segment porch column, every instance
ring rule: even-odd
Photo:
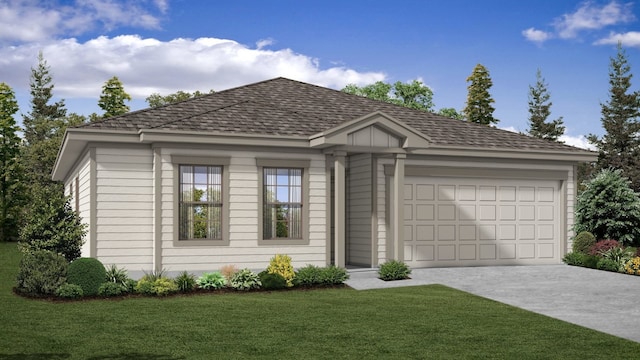
[[[333,154],[334,158],[335,178],[334,184],[335,188],[334,209],[334,238],[335,242],[334,249],[334,262],[337,267],[345,267],[346,263],[346,248],[345,244],[346,224],[346,214],[345,210],[346,202],[346,181],[345,172],[346,152],[340,151]]]
[[[394,202],[392,215],[391,213],[393,228],[393,260],[404,261],[404,192],[405,164],[406,154],[396,154],[394,167],[393,196]]]

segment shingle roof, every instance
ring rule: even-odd
[[[584,152],[585,150],[550,141],[537,139],[524,135],[468,122],[452,119],[421,111],[415,110],[285,78],[276,78],[270,80],[239,87],[160,107],[137,111],[80,126],[84,128],[137,131],[142,129],[173,130],[243,134],[255,134],[306,137],[332,128],[342,123],[379,111],[405,123],[428,136],[435,146],[528,150],[541,150],[571,152]]]

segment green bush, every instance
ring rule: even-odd
[[[194,275],[187,272],[188,271],[183,271],[174,279],[179,291],[184,293],[193,291],[196,284],[196,280]]]
[[[122,268],[118,268],[114,263],[106,268],[106,275],[105,282],[111,282],[122,285],[126,285],[126,283],[129,278],[128,274],[126,270]]]
[[[135,292],[135,288],[137,284],[137,281],[133,279],[130,278],[126,280],[122,287],[124,292],[128,293],[132,293]]]
[[[378,272],[379,278],[385,281],[389,281],[407,279],[411,273],[411,271],[408,266],[403,262],[395,260],[390,260],[382,264],[381,264]]]
[[[80,286],[73,284],[65,283],[60,286],[55,292],[56,296],[67,299],[75,299],[83,297],[84,294],[82,289]]]
[[[596,239],[594,235],[587,231],[581,232],[574,238],[572,248],[573,252],[587,254],[592,246],[596,243]]]
[[[606,259],[612,260],[622,266],[625,263],[630,260],[634,257],[635,253],[632,248],[613,247],[601,253],[601,256]]]
[[[82,223],[77,213],[73,211],[69,202],[69,198],[64,196],[62,189],[56,185],[47,186],[32,186],[31,200],[25,216],[25,223],[20,232],[20,247],[23,252],[29,252],[37,250],[47,250],[61,254],[70,262],[79,257],[86,232],[86,225]]]
[[[52,295],[61,285],[65,283],[68,269],[68,262],[63,256],[46,250],[36,250],[36,251],[25,253],[20,262],[16,288],[18,292],[30,295]]]
[[[287,283],[283,276],[278,273],[270,273],[266,270],[259,273],[258,275],[262,285],[262,288],[266,290],[278,290],[287,287]]]
[[[614,260],[605,258],[602,258],[598,260],[597,265],[596,264],[597,269],[602,270],[614,272],[619,272],[621,267],[620,263]]]
[[[153,275],[147,274],[137,282],[135,289],[136,292],[144,295],[163,296],[174,293],[179,291],[178,285],[171,279],[163,276],[156,277],[157,273]]]
[[[569,252],[563,257],[562,261],[568,265],[577,266],[584,266],[585,260],[585,259],[588,255],[584,253],[580,252]]]
[[[627,178],[623,177],[621,170],[608,170],[604,169],[596,177],[586,184],[586,188],[577,198],[574,230],[578,233],[589,230],[597,239],[617,239],[622,245],[640,244],[640,197],[633,191]]]
[[[600,259],[600,257],[595,255],[586,255],[584,259],[584,261],[583,266],[589,268],[597,269],[597,264]]]
[[[97,295],[100,285],[105,282],[106,276],[106,271],[102,263],[98,260],[94,258],[79,258],[70,263],[67,278],[67,283],[79,285],[83,290],[85,296],[90,296]]]
[[[233,275],[230,283],[231,287],[237,290],[245,291],[253,289],[259,289],[262,285],[258,275],[250,270],[245,268],[240,270]]]
[[[210,272],[208,273],[203,273],[197,280],[196,278],[196,283],[199,288],[206,289],[218,289],[222,288],[226,286],[227,282],[224,276],[219,272]]]
[[[321,280],[322,268],[312,265],[307,265],[299,269],[296,272],[294,280],[294,286],[311,286],[321,284]]]
[[[321,269],[320,276],[320,284],[325,285],[339,285],[343,283],[350,278],[346,270],[346,269],[332,265]]]
[[[98,290],[97,294],[102,297],[108,297],[119,296],[126,292],[124,286],[124,285],[113,282],[103,282],[105,283],[101,284]]]

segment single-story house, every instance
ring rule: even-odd
[[[53,172],[53,179],[64,182],[67,195],[89,229],[81,254],[136,272],[158,270],[200,272],[214,270],[228,264],[262,270],[276,253],[289,254],[297,268],[305,264],[374,267],[389,259],[403,260],[412,267],[536,264],[557,264],[570,247],[576,194],[576,167],[579,162],[596,160],[595,153],[570,146],[398,106],[284,78],[276,78],[164,106],[142,110],[67,129]]]

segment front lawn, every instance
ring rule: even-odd
[[[99,300],[59,303],[21,298],[11,293],[18,267],[19,254],[14,244],[0,244],[0,359],[243,359],[248,358],[291,359],[448,358],[568,359],[599,358],[635,358],[640,351],[640,344],[549,318],[442,286],[426,286],[365,291],[343,289],[181,296],[166,298],[134,298],[122,300]]]

